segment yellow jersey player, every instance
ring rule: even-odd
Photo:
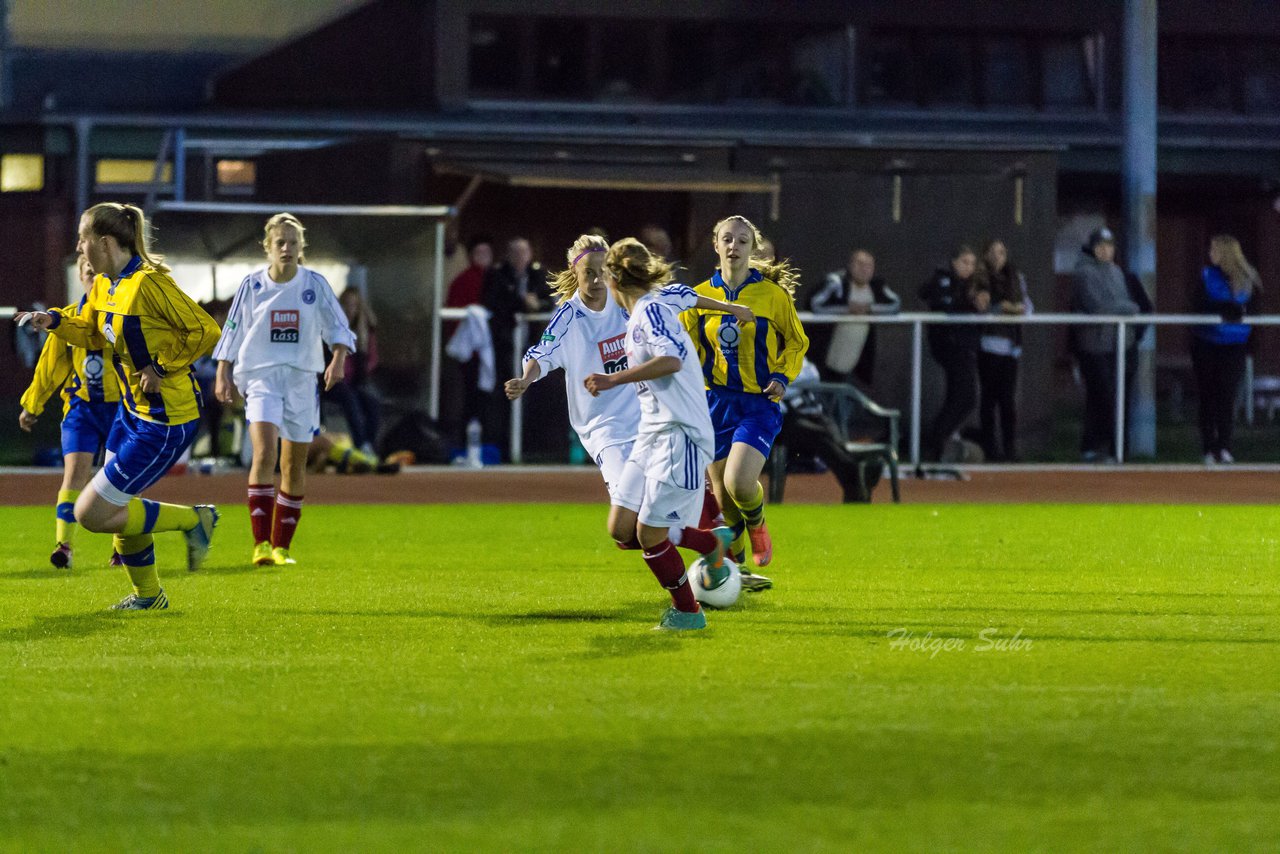
[[[29,433],[43,412],[46,401],[56,392],[63,398],[61,445],[64,461],[64,474],[56,505],[56,546],[49,559],[54,567],[70,569],[72,565],[75,528],[74,503],[93,472],[93,463],[101,447],[114,454],[117,450],[123,427],[117,418],[121,396],[118,382],[111,364],[114,350],[108,345],[96,350],[72,346],[51,335],[45,341],[30,385],[21,398],[20,427]],[[86,294],[79,302],[61,310],[66,313],[78,312],[86,302],[95,274],[84,255],[77,258],[78,276]],[[119,560],[113,552],[112,564]]]
[[[75,519],[89,531],[115,533],[114,541],[135,591],[113,607],[119,610],[149,610],[169,607],[155,567],[152,533],[183,531],[187,540],[188,570],[197,570],[207,556],[218,513],[211,505],[188,506],[165,504],[137,497],[160,478],[194,441],[198,425],[200,396],[191,365],[214,348],[220,333],[213,319],[176,285],[160,258],[149,253],[147,221],[138,207],[104,202],[88,209],[81,217],[77,248],[97,273],[91,292],[79,312],[23,312],[17,318],[76,346],[93,349],[114,345],[113,366],[123,394],[123,434],[119,447],[81,492],[75,504]]]
[[[740,323],[734,316],[691,309],[681,315],[700,359],[715,436],[714,460],[709,471],[726,523],[735,532],[734,556],[740,563],[745,556],[744,531],[749,537],[756,564],[763,567],[772,561],[772,543],[764,518],[764,492],[758,480],[782,423],[781,400],[788,384],[798,376],[809,343],[793,303],[797,274],[787,263],[767,260],[760,251],[765,242],[757,228],[743,216],[731,216],[716,224],[713,234],[719,265],[712,277],[695,288],[699,294],[750,307],[756,316],[753,323]]]

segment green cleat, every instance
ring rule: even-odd
[[[193,572],[199,570],[207,556],[209,551],[214,530],[219,520],[219,513],[214,505],[196,505],[194,509],[198,517],[198,521],[195,527],[185,532],[187,542],[188,562],[188,571]]]
[[[705,614],[700,605],[696,612],[684,612],[671,605],[664,613],[658,625],[654,627],[654,631],[679,631],[705,629],[707,625]]]
[[[151,597],[141,597],[136,594],[131,594],[111,607],[112,610],[134,611],[167,609],[170,605],[165,593],[162,588],[157,596]]]
[[[255,544],[252,554],[252,562],[254,566],[270,566],[275,564],[272,552],[272,547],[270,541],[263,541]]]
[[[281,566],[294,565],[298,562],[291,557],[287,549],[281,547],[277,547],[272,550],[271,555],[274,565]]]
[[[731,556],[732,546],[735,538],[731,528],[725,526],[721,526],[712,529],[711,533],[716,536],[719,544],[713,558],[709,560],[710,565],[718,569],[723,567],[723,561],[726,556]]]

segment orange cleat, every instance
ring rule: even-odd
[[[748,533],[755,564],[760,567],[767,566],[772,560],[772,543],[766,524],[762,522],[760,526],[754,528],[748,527]]]

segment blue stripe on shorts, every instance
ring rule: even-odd
[[[193,421],[177,425],[161,424],[145,421],[125,410],[120,417],[124,423],[125,435],[115,457],[104,469],[107,479],[115,488],[128,495],[138,495],[159,480],[178,460],[195,439],[199,422]]]

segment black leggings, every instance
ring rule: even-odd
[[[1234,412],[1246,359],[1246,344],[1213,344],[1194,338],[1190,350],[1197,382],[1199,397],[1199,423],[1204,454],[1213,454],[1230,449],[1234,423]]]
[[[976,344],[946,340],[931,342],[931,354],[945,373],[945,389],[944,400],[928,434],[928,453],[935,459],[940,459],[950,437],[968,420],[977,404],[977,393]]]
[[[1017,357],[979,351],[977,365],[980,384],[980,419],[983,450],[989,460],[1008,460],[1015,457],[1016,414],[1015,401],[1018,361]],[[1000,436],[997,440],[996,417],[998,410]]]

